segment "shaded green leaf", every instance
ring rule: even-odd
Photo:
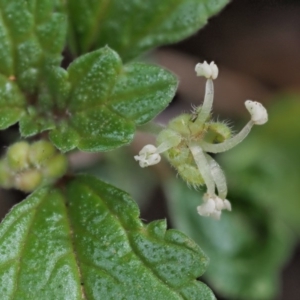
[[[82,150],[89,151],[104,151],[115,148],[128,143],[132,140],[136,126],[147,122],[153,118],[168,105],[175,93],[177,85],[177,80],[171,73],[157,66],[138,63],[123,65],[117,53],[106,47],[77,58],[68,68],[68,82],[65,74],[61,76],[62,80],[55,83],[57,92],[63,91],[64,95],[60,103],[60,107],[56,106],[61,120],[58,124],[56,129],[50,132],[50,138],[57,147],[63,151],[67,151],[77,147]],[[57,81],[61,77],[57,76]]]
[[[208,18],[220,11],[229,1],[227,0],[170,0],[166,1],[156,0],[149,1],[139,0],[133,0],[121,1],[117,0],[83,1],[72,0],[67,2],[68,9],[71,23],[71,43],[76,53],[83,53],[107,45],[116,50],[124,60],[128,60],[138,56],[142,53],[160,45],[172,43],[179,41],[194,33],[206,24]]]
[[[0,3],[0,73],[2,77],[1,81],[14,81],[15,100],[11,101],[11,93],[3,91],[0,96],[0,104],[6,107],[0,112],[7,114],[6,121],[1,122],[1,129],[5,128],[16,122],[23,116],[28,119],[26,107],[34,102],[35,95],[40,93],[40,83],[44,81],[46,70],[48,65],[58,65],[61,60],[61,52],[64,46],[66,33],[67,24],[65,14],[55,11],[56,6],[52,0],[34,1],[36,0],[22,1],[16,0],[6,1],[2,0]],[[17,90],[17,86],[25,95],[21,97],[21,92]]]
[[[20,132],[23,137],[27,137],[32,136],[43,131],[48,130],[55,128],[55,125],[51,111],[48,115],[46,114],[41,115],[38,111],[38,110],[31,106],[27,110],[27,114],[22,117],[19,123]]]
[[[71,299],[100,299],[104,294],[106,299],[199,299],[204,300],[215,299],[211,291],[202,283],[195,280],[205,271],[207,259],[198,246],[183,234],[175,230],[166,230],[166,222],[156,221],[144,226],[138,218],[139,214],[137,206],[127,194],[90,176],[81,176],[68,182],[65,189],[45,188],[38,190],[11,211],[0,226],[0,288],[3,299]]]
[[[24,113],[25,100],[22,94],[19,90],[15,82],[12,81],[0,74],[0,129],[5,129],[18,121]]]
[[[261,300],[274,299],[279,287],[279,278],[282,266],[289,256],[293,240],[292,235],[284,223],[279,220],[265,208],[256,205],[246,197],[235,197],[229,194],[229,198],[233,205],[233,212],[223,212],[220,222],[212,219],[199,216],[196,209],[202,203],[202,193],[190,189],[182,182],[174,181],[165,186],[169,202],[168,206],[171,213],[171,219],[175,226],[194,239],[210,257],[210,264],[205,275],[208,281],[215,290],[229,299],[244,300]]]

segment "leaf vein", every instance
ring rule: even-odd
[[[107,204],[97,193],[94,189],[85,183],[80,183],[88,190],[96,196],[103,204],[114,218],[117,223],[122,227],[124,231],[124,235],[126,236],[128,242],[131,247],[132,251],[137,258],[139,259],[149,272],[150,273],[163,285],[172,293],[176,293],[175,294],[183,299],[186,299],[181,294],[176,288],[171,289],[162,278],[160,278],[159,274],[150,267],[152,266],[148,264],[135,248],[134,244],[132,243],[131,238],[125,225],[118,217],[110,208]]]
[[[82,280],[82,276],[81,271],[79,266],[80,266],[79,260],[77,254],[75,247],[73,236],[74,229],[72,224],[71,219],[69,215],[68,210],[64,202],[63,205],[67,222],[68,222],[69,228],[69,232],[70,240],[73,250],[72,252],[76,262],[78,273],[80,280]],[[84,288],[81,284],[81,290],[83,299],[88,299]]]
[[[19,262],[17,266],[17,270],[15,276],[16,278],[15,283],[15,287],[12,294],[12,299],[15,299],[15,293],[16,295],[18,285],[20,272],[21,268],[21,264],[23,256],[23,253],[26,246],[26,244],[24,244],[20,246],[20,248],[19,255],[16,257],[19,257]],[[28,227],[27,230],[26,234],[23,235],[23,240],[27,238],[30,233],[32,227],[37,213],[38,208],[47,198],[47,194],[44,194],[40,201],[37,204],[33,209],[33,213]]]
[[[107,275],[114,280],[115,283],[119,284],[121,283],[122,285],[122,282],[115,277],[106,270],[102,268],[98,265],[93,265],[85,261],[81,261],[81,264],[85,265],[96,270],[97,270],[97,272],[106,274]]]
[[[63,254],[56,258],[56,261],[52,269],[51,270],[49,275],[45,283],[41,286],[39,290],[42,290],[49,282],[52,276],[57,265],[60,260],[64,258],[68,255],[72,253],[71,252],[67,252]]]

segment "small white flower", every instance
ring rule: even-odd
[[[153,145],[149,144],[143,147],[141,151],[140,150],[139,155],[134,156],[134,159],[139,162],[140,167],[144,168],[158,163],[162,160],[161,159],[160,153],[162,153],[168,150],[173,147],[177,146],[181,141],[181,136],[177,134],[177,133],[170,130],[169,131],[169,135],[168,139],[167,139],[157,147]]]
[[[149,145],[144,146],[140,152],[139,151],[139,155],[134,156],[134,159],[139,162],[140,167],[144,168],[149,166],[154,165],[160,162],[161,158],[160,154],[158,153],[157,152],[157,148],[153,145],[149,144]]]
[[[199,215],[204,216],[209,216],[216,211],[216,207],[215,202],[212,198],[210,198],[207,200],[201,205],[197,207],[197,212],[198,210]]]
[[[219,71],[217,65],[213,62],[211,62],[210,65],[212,73],[212,79],[216,79],[218,76]]]
[[[218,76],[218,69],[217,65],[213,62],[212,61],[209,65],[205,60],[204,63],[199,63],[195,66],[195,70],[197,74],[197,76],[203,76],[208,79],[216,79]]]
[[[197,76],[203,76],[207,78],[210,78],[212,74],[211,69],[209,65],[205,60],[204,63],[200,63],[196,64],[195,69]]]
[[[214,200],[216,204],[216,207],[220,212],[223,208],[224,210],[224,201],[220,198],[216,196],[215,195]]]
[[[214,219],[219,220],[221,216],[222,210],[226,209],[230,211],[231,211],[231,203],[226,199],[224,200],[219,197],[215,195],[210,196],[212,195],[205,194],[203,198],[204,203],[201,205],[197,207],[197,212],[198,210],[199,215],[204,216],[211,217]]]
[[[255,101],[248,100],[245,102],[245,106],[246,108],[249,112],[251,116],[251,120],[257,125],[261,125],[265,124],[268,120],[268,115],[267,111],[264,106],[260,103]]]

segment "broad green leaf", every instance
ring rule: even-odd
[[[247,140],[237,147],[220,157],[222,161],[221,164],[226,171],[228,180],[232,190],[241,195],[247,195],[259,205],[263,204],[279,219],[283,221],[299,235],[300,231],[300,204],[299,197],[300,191],[299,180],[300,158],[299,160],[300,146],[299,137],[300,127],[299,118],[300,112],[299,95],[291,96],[286,95],[278,97],[268,111],[269,113],[269,121],[263,126],[254,129]]]
[[[175,230],[166,230],[166,221],[156,221],[144,226],[139,219],[139,211],[134,201],[125,192],[89,176],[80,176],[70,180],[62,190],[55,188],[45,188],[38,190],[17,206],[7,215],[0,228],[0,287],[2,299],[24,300],[28,299],[62,299],[66,300],[85,299],[146,299],[189,299],[214,300],[214,296],[207,286],[196,280],[205,270],[208,260],[198,246],[183,234]]]
[[[114,0],[93,0],[85,1],[71,0],[67,2],[71,25],[70,39],[73,50],[78,53],[83,53],[108,45],[119,53],[124,60],[128,60],[136,57],[142,53],[160,45],[168,44],[180,41],[185,38],[194,33],[206,24],[208,18],[220,11],[229,1],[225,0],[169,0],[165,1],[157,0],[146,1],[142,0],[128,0],[124,1]]]
[[[196,241],[210,257],[210,264],[205,274],[208,281],[215,291],[233,300],[262,300],[275,299],[280,285],[279,278],[283,264],[289,256],[293,240],[293,236],[284,223],[277,219],[266,207],[254,205],[247,197],[235,197],[230,193],[229,198],[233,205],[233,212],[223,212],[220,222],[212,219],[199,216],[196,208],[202,203],[202,193],[188,188],[185,183],[173,180],[166,185],[166,192],[169,202],[169,209],[173,224]]]
[[[40,92],[40,84],[45,78],[46,66],[51,65],[58,65],[61,60],[61,54],[65,41],[67,24],[65,15],[55,11],[56,7],[53,0],[42,0],[38,1],[34,0],[23,1],[15,0],[0,0],[0,74],[1,78],[0,83],[0,110],[1,114],[0,129],[4,129],[18,121],[23,116],[26,118],[27,107],[31,105],[35,106],[37,96]],[[12,86],[13,88],[6,88]]]
[[[64,93],[60,101],[60,108],[57,104],[59,118],[57,128],[50,132],[50,138],[57,147],[63,151],[67,151],[77,147],[82,150],[89,151],[104,151],[115,148],[128,143],[132,140],[136,126],[147,122],[153,118],[168,105],[175,93],[177,85],[177,79],[169,72],[157,66],[139,63],[134,63],[123,66],[118,54],[106,47],[77,58],[69,67],[66,74],[61,73],[62,77],[56,76],[58,83],[52,85],[57,86],[56,90],[58,94]]]

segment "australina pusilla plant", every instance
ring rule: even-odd
[[[247,100],[245,105],[251,116],[250,120],[238,134],[232,135],[231,129],[226,123],[213,121],[211,112],[214,96],[214,87],[213,82],[218,76],[219,71],[217,65],[212,61],[209,65],[205,60],[204,63],[198,63],[195,68],[197,76],[203,76],[207,79],[205,91],[204,103],[198,107],[194,107],[190,115],[186,113],[178,116],[171,120],[166,127],[161,130],[156,139],[157,147],[153,145],[145,145],[135,158],[139,163],[141,167],[145,167],[154,165],[160,162],[161,158],[160,154],[164,153],[166,158],[184,180],[190,185],[197,188],[202,185],[206,185],[207,190],[203,198],[204,203],[196,208],[198,212],[201,216],[210,216],[215,219],[219,220],[223,209],[231,211],[232,207],[230,201],[226,199],[227,193],[227,186],[225,176],[219,164],[207,153],[220,153],[231,149],[244,140],[249,133],[253,125],[261,125],[266,123],[268,119],[268,115],[266,110],[261,103],[255,101]],[[218,192],[216,195],[216,188]]]
[[[111,184],[106,173],[101,179],[89,174],[78,174],[73,165],[68,163],[70,152],[81,151],[98,153],[112,151],[132,142],[137,131],[145,126],[167,107],[176,94],[178,79],[175,74],[157,65],[138,60],[144,54],[159,46],[177,42],[197,32],[230,1],[226,0],[124,0],[96,1],[74,0],[63,1],[43,0],[1,0],[0,5],[0,128],[5,148],[0,163],[0,187],[4,189],[17,189],[25,193],[24,200],[13,207],[0,224],[0,300],[57,300],[120,300],[214,300],[215,296],[208,286],[199,280],[207,267],[209,259],[200,246],[184,233],[175,229],[168,230],[166,219],[147,222],[140,218],[139,206],[128,193]],[[214,93],[213,81],[218,77],[217,65],[204,63],[196,65],[196,74],[207,78],[204,104],[173,119],[157,133],[156,145],[146,145],[135,158],[143,168],[160,162],[162,153],[188,185],[197,188],[205,184],[207,189],[198,214],[219,219],[223,209],[231,210],[231,204],[227,197],[227,187],[224,175],[219,165],[208,153],[216,153],[228,150],[243,140],[254,124],[264,124],[267,120],[267,113],[261,104],[248,100],[246,106],[252,118],[241,132],[233,136],[226,123],[213,121],[211,113]],[[130,154],[125,161],[135,163]],[[97,172],[103,165],[95,161]],[[193,210],[197,221],[201,220]],[[93,172],[84,168],[87,173]]]

